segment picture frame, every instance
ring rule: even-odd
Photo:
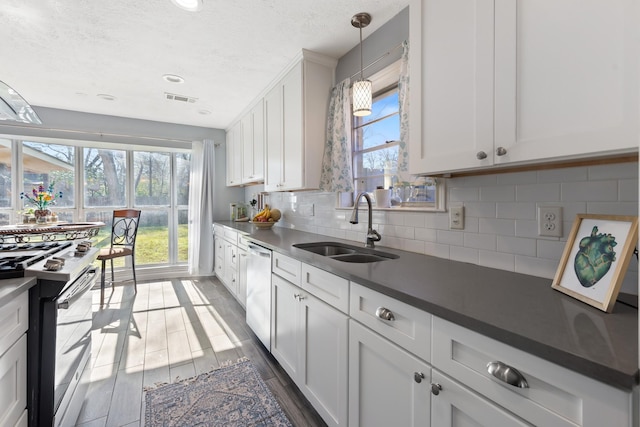
[[[638,218],[634,216],[602,215],[594,214],[577,214],[573,224],[559,266],[552,283],[552,288],[606,312],[611,312],[638,240]]]

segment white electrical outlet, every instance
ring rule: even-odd
[[[546,206],[538,206],[538,236],[562,237],[562,207]]]
[[[458,206],[449,208],[450,224],[449,223],[450,229],[464,229],[464,206]]]

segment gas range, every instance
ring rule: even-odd
[[[28,267],[57,253],[74,245],[72,241],[62,241],[60,242],[44,242],[11,244],[4,244],[0,245],[0,279],[19,277],[23,277],[25,271]]]

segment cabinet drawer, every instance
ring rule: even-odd
[[[372,290],[351,281],[350,288],[350,316],[405,349],[426,361],[430,361],[431,341],[431,314]],[[385,312],[394,318],[392,320],[384,320]]]
[[[237,242],[239,248],[245,250],[245,251],[248,250],[248,244],[249,242],[246,235],[241,233],[238,233],[238,237]]]
[[[454,378],[522,418],[533,425],[548,426],[584,426],[591,427],[607,425],[614,426],[630,426],[632,410],[630,394],[579,374],[434,316],[433,321],[433,344],[432,363],[434,367]],[[507,384],[488,373],[488,364],[499,361],[520,372],[528,384],[528,388],[521,388]]]
[[[225,240],[234,245],[237,245],[238,235],[237,231],[225,227],[223,230],[223,236]]]
[[[26,370],[27,348],[26,336],[24,333],[21,338],[0,357],[0,390],[2,390],[0,401],[0,426],[12,426],[16,424],[27,406],[27,392],[26,388],[27,376]]]
[[[345,313],[348,313],[349,307],[349,281],[333,274],[309,265],[302,263],[302,270],[301,287],[320,299]]]
[[[273,251],[272,272],[300,287],[301,275],[301,262],[282,254]]]
[[[3,325],[0,329],[0,356],[4,354],[18,339],[22,335],[28,330],[28,291],[25,291],[15,298],[0,308],[0,325]]]

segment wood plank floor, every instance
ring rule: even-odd
[[[120,426],[144,426],[143,387],[191,377],[218,367],[225,362],[247,357],[252,361],[276,397],[280,405],[295,426],[322,426],[326,425],[275,360],[266,350],[246,325],[244,310],[216,278],[202,278],[146,282],[138,282],[138,293],[134,294],[132,285],[116,286],[113,291],[106,289],[105,308],[99,311],[99,290],[94,290],[94,316],[92,342],[92,372],[89,390],[77,422],[77,426],[89,427]]]

